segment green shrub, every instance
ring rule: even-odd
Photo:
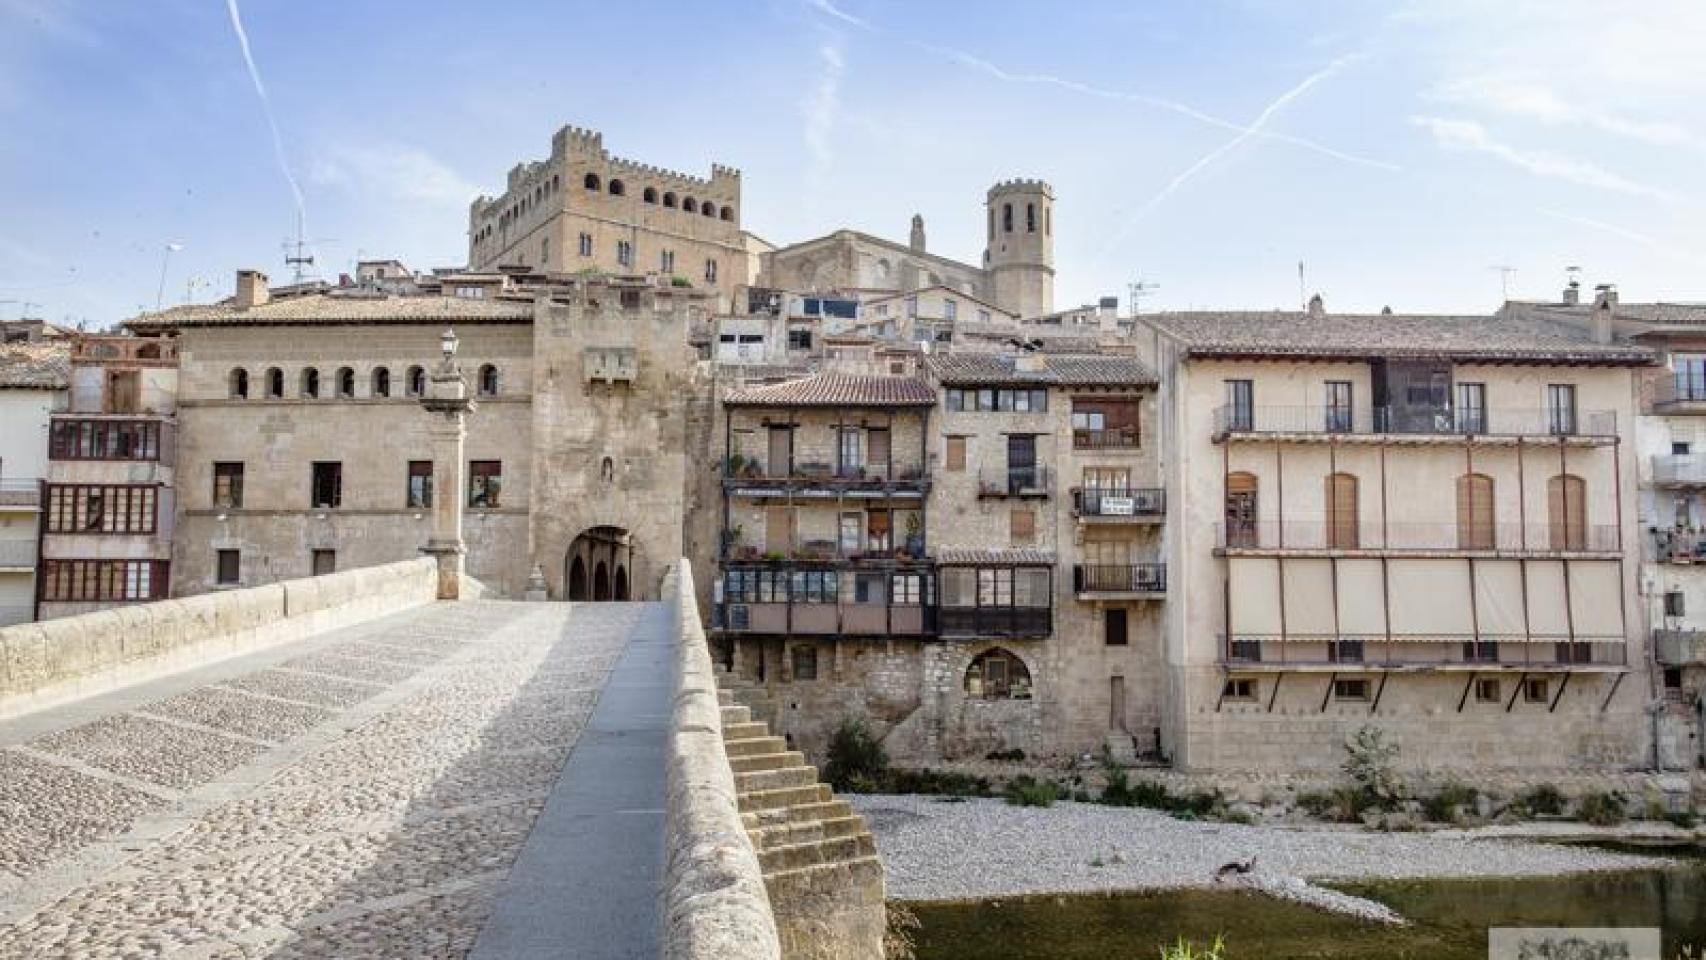
[[[1320,819],[1338,822],[1352,823],[1360,821],[1362,812],[1375,806],[1371,797],[1358,787],[1342,786],[1330,790],[1305,792],[1298,795],[1297,804],[1307,812]]]
[[[691,287],[692,285],[690,280],[683,276],[676,275],[671,277],[670,283],[672,287],[681,288]]]
[[[1021,749],[1016,748],[1009,750],[1002,750],[992,751],[986,754],[986,760],[1001,762],[1023,762],[1026,758],[1026,753]]]
[[[1520,794],[1513,803],[1513,807],[1531,816],[1560,816],[1565,810],[1565,799],[1559,788],[1551,784],[1540,784]]]
[[[1060,788],[1053,781],[1039,781],[1029,775],[1022,775],[1015,778],[1007,784],[1004,794],[1007,803],[1011,805],[1033,807],[1051,807],[1060,797]]]
[[[1424,815],[1431,821],[1446,823],[1455,822],[1459,808],[1473,808],[1481,794],[1477,788],[1459,783],[1451,782],[1444,785],[1433,795],[1423,802]]]
[[[1346,742],[1347,757],[1342,766],[1343,771],[1365,796],[1369,804],[1389,809],[1402,798],[1402,790],[1397,776],[1398,744],[1389,740],[1384,732],[1375,727],[1365,726],[1356,731]]]
[[[958,772],[917,769],[892,768],[887,770],[883,785],[885,792],[901,794],[931,795],[961,797],[986,797],[992,795],[988,779]]]
[[[862,719],[845,719],[838,727],[832,737],[827,750],[827,760],[822,771],[826,781],[836,789],[852,792],[869,792],[881,788],[887,779],[888,769],[887,756],[880,743]]]
[[[1159,955],[1162,960],[1228,960],[1224,950],[1223,937],[1217,935],[1210,945],[1200,948],[1180,936],[1173,945],[1160,947]]]
[[[1200,791],[1188,794],[1173,794],[1163,783],[1152,781],[1131,782],[1125,770],[1110,767],[1106,775],[1107,783],[1098,802],[1104,805],[1123,807],[1141,807],[1164,811],[1182,819],[1196,819],[1209,816],[1221,810],[1223,797],[1217,792]]]
[[[1664,818],[1673,825],[1686,830],[1693,830],[1699,822],[1699,817],[1694,812],[1687,810],[1667,812]]]
[[[1579,819],[1596,826],[1614,826],[1623,822],[1625,818],[1624,804],[1621,795],[1614,792],[1592,792],[1582,796],[1578,813]]]

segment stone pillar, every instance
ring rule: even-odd
[[[458,338],[448,327],[441,337],[442,359],[430,375],[421,401],[429,416],[428,432],[433,462],[433,532],[423,551],[436,559],[438,567],[438,600],[459,600],[466,550],[462,534],[462,516],[466,482],[466,464],[464,450],[466,431],[465,417],[476,405],[469,396],[466,381],[455,359]]]

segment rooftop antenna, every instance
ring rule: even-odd
[[[311,277],[318,276],[314,269],[315,257],[311,251],[314,244],[331,242],[327,239],[311,240],[304,236],[304,226],[302,214],[299,210],[297,217],[297,227],[295,239],[284,240],[283,247],[285,253],[284,262],[293,272],[293,283],[299,284]]]
[[[1501,286],[1502,302],[1509,302],[1509,281],[1511,276],[1519,271],[1517,267],[1509,265],[1502,264],[1491,266],[1487,269],[1499,272],[1501,280]]]
[[[164,288],[169,264],[172,254],[183,250],[183,244],[176,242],[168,242],[163,245],[162,265],[157,292],[156,305],[155,309],[157,312],[163,308],[163,302]]]
[[[1140,279],[1128,284],[1128,297],[1130,305],[1131,315],[1135,318],[1140,312],[1140,305],[1141,299],[1152,295],[1154,291],[1160,288],[1160,284],[1147,282]]]
[[[186,281],[185,305],[193,304],[195,293],[198,289],[207,289],[212,287],[211,282],[199,276],[190,276]]]
[[[1305,266],[1304,261],[1300,259],[1297,263],[1297,268],[1299,287],[1299,298],[1300,310],[1308,311],[1308,303]]]

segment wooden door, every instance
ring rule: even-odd
[[[1582,550],[1586,548],[1585,483],[1580,477],[1566,474],[1554,476],[1548,480],[1549,547],[1553,550]]]
[[[770,427],[768,435],[768,458],[765,475],[771,477],[785,477],[792,474],[792,444],[793,430],[788,427]]]
[[[766,552],[788,554],[793,550],[794,540],[794,525],[795,513],[792,507],[770,507],[766,509],[765,546]]]
[[[1225,526],[1226,530],[1226,545],[1230,547],[1254,547],[1257,543],[1257,479],[1252,473],[1231,473],[1226,480]]]

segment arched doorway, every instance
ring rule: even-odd
[[[598,526],[585,529],[571,544],[564,558],[564,595],[571,601],[623,601],[634,599],[637,551],[631,535],[626,529],[612,526]]]
[[[571,558],[567,579],[567,598],[572,601],[583,601],[589,599],[586,568],[583,558],[576,556]]]

